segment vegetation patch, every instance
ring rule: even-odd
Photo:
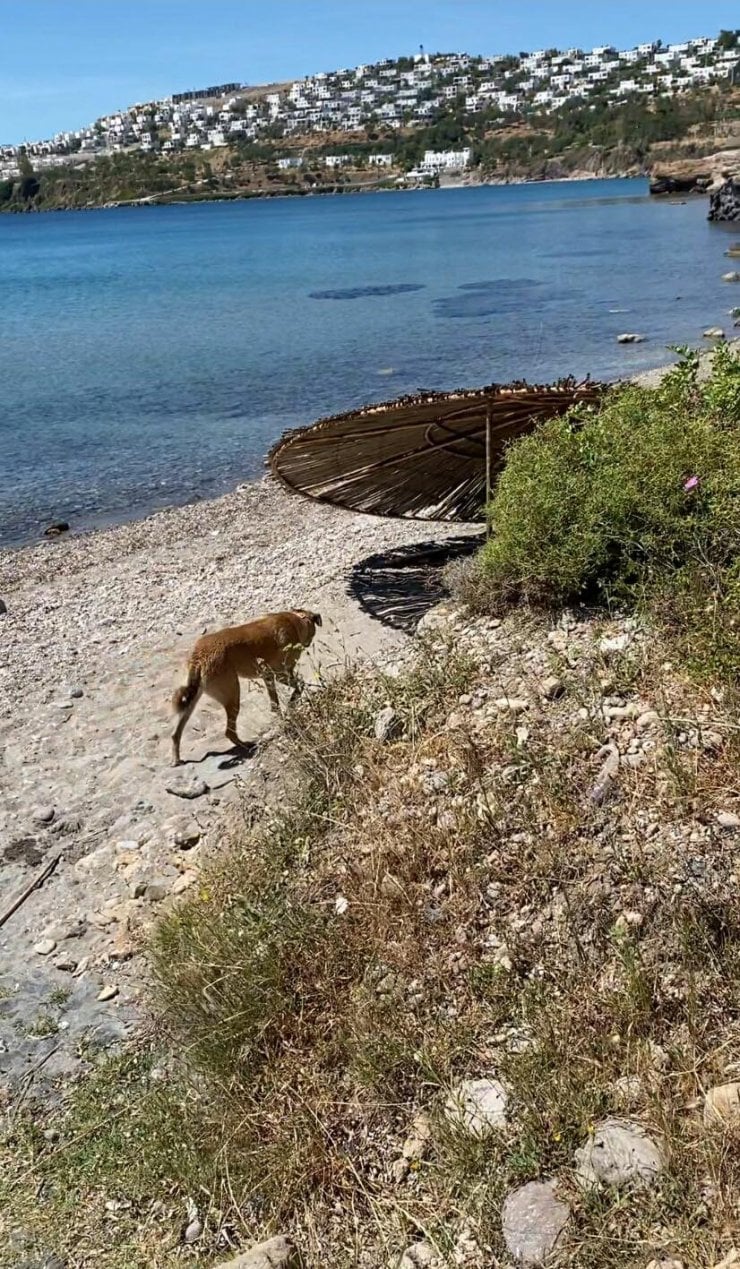
[[[573,412],[512,445],[490,509],[492,537],[461,587],[464,598],[481,610],[497,611],[518,600],[555,607],[577,601],[637,607],[657,615],[694,669],[735,683],[740,669],[740,574],[737,555],[740,527],[740,360],[728,345],[717,348],[709,377],[700,381],[698,355],[688,352],[656,389],[629,386],[615,391],[598,412]]]

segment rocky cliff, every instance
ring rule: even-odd
[[[729,177],[710,193],[710,201],[709,220],[729,222],[740,221],[740,174]]]

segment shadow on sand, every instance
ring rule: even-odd
[[[354,566],[348,579],[348,592],[371,617],[389,626],[410,633],[414,631],[419,621],[430,609],[450,594],[443,577],[444,567],[451,562],[471,555],[479,549],[484,539],[484,534],[471,534],[442,540],[417,543],[369,556]]]

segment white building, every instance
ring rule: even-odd
[[[421,166],[423,171],[433,173],[460,171],[468,167],[472,157],[472,151],[470,146],[458,151],[438,151],[426,150]]]

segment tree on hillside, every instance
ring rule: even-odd
[[[40,184],[33,167],[32,163],[24,147],[19,153],[18,164],[20,178],[19,194],[24,201],[31,201],[39,192]]]
[[[740,42],[740,29],[729,30],[722,29],[718,38],[718,47],[722,50],[731,50],[737,48]]]

